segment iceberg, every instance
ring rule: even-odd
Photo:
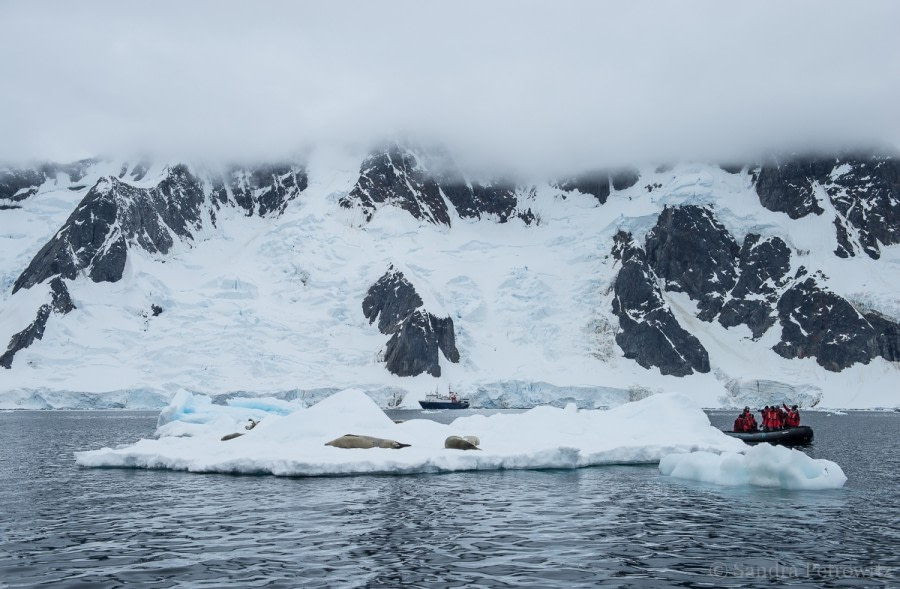
[[[659,469],[663,475],[727,486],[752,486],[798,490],[817,490],[841,488],[848,480],[840,466],[829,460],[811,458],[798,450],[767,444],[762,444],[746,449],[743,453],[725,452],[718,454],[706,451],[667,455],[661,458]]]
[[[395,423],[361,389],[345,389],[311,406],[303,406],[301,402],[231,400],[228,405],[215,405],[208,397],[180,391],[161,413],[155,438],[118,447],[76,452],[76,462],[83,467],[105,467],[167,469],[206,473],[268,474],[282,476],[316,476],[370,474],[405,474],[498,469],[569,469],[608,464],[656,464],[666,456],[735,455],[748,447],[711,426],[707,415],[687,396],[677,393],[659,394],[606,411],[579,409],[573,403],[563,408],[542,406],[520,413],[464,416],[446,425],[422,418]],[[335,448],[325,443],[348,434],[381,438],[410,445],[401,449],[383,448]],[[472,452],[444,447],[449,436],[478,436],[480,449]],[[247,430],[249,419],[259,423]]]

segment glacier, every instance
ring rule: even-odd
[[[604,203],[576,189],[565,193],[545,180],[519,196],[537,220],[462,217],[449,206],[450,226],[421,221],[391,203],[377,209],[365,223],[360,211],[339,206],[358,180],[360,156],[318,162],[314,152],[307,166],[309,185],[276,216],[251,216],[238,206],[218,209],[216,224],[204,223],[190,240],[176,240],[167,255],[130,249],[121,281],[97,283],[82,277],[67,282],[76,310],[48,322],[41,341],[19,352],[11,369],[0,371],[0,408],[162,408],[181,389],[222,399],[247,395],[313,401],[348,387],[364,390],[383,407],[412,407],[431,390],[451,386],[487,409],[573,403],[582,408],[613,407],[660,392],[681,392],[708,409],[798,400],[804,408],[898,408],[896,363],[878,357],[833,373],[810,357],[787,359],[771,351],[782,330],[777,324],[756,341],[748,328],[697,320],[697,303],[681,292],[660,291],[674,316],[709,351],[710,372],[675,376],[642,367],[623,356],[615,341],[620,322],[612,311],[613,286],[620,263],[609,252],[619,230],[643,240],[664,207],[695,205],[713,206],[718,219],[737,240],[751,233],[784,238],[791,252],[790,273],[806,268],[822,272],[829,288],[859,307],[898,321],[900,246],[882,245],[879,257],[836,258],[835,211],[794,219],[761,206],[748,169],[732,174],[714,165],[698,163],[641,167],[636,185],[612,190]],[[75,183],[60,176],[49,180],[19,208],[0,211],[0,337],[25,328],[48,296],[45,283],[11,294],[12,285],[42,245],[52,237],[92,185],[107,175],[118,175],[122,163],[100,161]],[[441,375],[395,376],[384,369],[385,336],[369,324],[360,307],[368,288],[392,266],[403,271],[431,313],[454,320],[459,363],[440,357]],[[156,163],[130,184],[151,187],[165,179],[168,166]]]

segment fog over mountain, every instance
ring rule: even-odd
[[[898,2],[569,2],[87,3],[1,2],[0,92],[0,408],[161,407],[183,390],[225,397],[260,394],[312,402],[343,388],[360,388],[383,406],[412,406],[428,392],[453,385],[478,407],[526,407],[546,403],[606,408],[664,391],[681,391],[706,408],[797,402],[805,408],[894,408],[900,406],[900,156]]]
[[[900,4],[884,0],[859,3],[818,1],[733,3],[567,2],[354,2],[302,3],[174,2],[126,3],[110,2],[3,2],[0,8],[5,33],[0,38],[0,76],[6,90],[0,96],[0,160],[19,162],[34,159],[64,161],[105,154],[148,154],[167,159],[274,159],[320,150],[356,149],[396,135],[450,146],[463,164],[546,173],[639,162],[678,159],[746,160],[764,151],[900,143],[900,124],[895,105],[900,89],[900,42],[896,33]]]

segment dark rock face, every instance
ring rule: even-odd
[[[834,252],[836,256],[843,258],[848,258],[854,254],[855,250],[854,245],[851,243],[848,231],[844,223],[840,217],[835,217],[834,222],[838,246]]]
[[[10,202],[15,202],[23,200],[35,194],[47,178],[40,170],[30,169],[12,169],[0,172],[0,200]]]
[[[527,221],[528,215],[518,211],[518,201],[515,184],[502,181],[483,182],[469,181],[454,166],[446,155],[439,155],[440,164],[431,170],[411,151],[395,143],[384,150],[372,153],[362,164],[358,181],[350,193],[338,201],[343,208],[361,208],[367,222],[371,220],[376,210],[382,205],[389,204],[399,207],[408,212],[416,219],[436,224],[451,225],[448,202],[461,218],[481,218],[493,215],[501,224],[516,216]]]
[[[223,176],[214,180],[214,192],[219,202],[224,204],[231,200],[246,211],[247,215],[265,216],[283,213],[288,203],[308,187],[308,177],[304,169],[292,164],[276,164],[274,165],[261,165],[249,168],[233,166]]]
[[[805,158],[782,162],[772,162],[765,164],[755,172],[756,188],[761,204],[769,210],[786,213],[791,219],[796,219],[812,214],[820,215],[824,212],[814,194],[813,183],[823,181],[834,167],[835,160],[831,158]]]
[[[143,180],[148,172],[150,166],[150,162],[146,161],[142,161],[137,164],[134,167],[131,171],[131,179],[136,182]]]
[[[539,219],[532,211],[530,207],[525,210],[518,213],[518,218],[520,218],[526,225],[530,225],[534,223],[539,223]]]
[[[881,254],[879,243],[886,245],[900,243],[900,160],[886,157],[840,157],[824,183],[826,191],[837,213],[835,222],[839,245],[834,253],[840,257],[854,256],[860,250],[873,259],[879,259]]]
[[[633,168],[623,168],[615,170],[595,170],[555,183],[558,188],[565,191],[577,190],[584,194],[591,194],[602,204],[606,203],[612,189],[619,190],[624,190],[636,184],[639,179],[639,172]]]
[[[845,299],[821,287],[812,276],[786,290],[778,303],[778,317],[782,327],[782,341],[773,348],[775,352],[786,358],[815,357],[817,362],[826,369],[837,372],[856,363],[868,364],[870,360],[880,355],[889,360],[897,360],[899,325],[877,316],[867,317],[862,315]]]
[[[438,361],[438,350],[439,348],[450,361],[459,362],[459,355],[455,345],[455,338],[452,319],[448,317],[440,319],[423,310],[416,310],[401,323],[398,330],[390,338],[386,346],[384,359],[387,368],[390,372],[399,376],[413,376],[424,373],[440,378],[441,370]]]
[[[730,174],[737,174],[743,171],[745,165],[731,162],[719,164],[719,167],[724,171]]]
[[[835,254],[844,258],[854,256],[861,252],[876,260],[880,257],[880,244],[888,245],[900,243],[900,160],[891,156],[844,154],[836,157],[800,157],[781,163],[771,163],[764,165],[755,172],[756,188],[761,203],[770,210],[784,212],[794,219],[824,212],[814,193],[816,184],[823,188],[836,212],[835,227],[838,244]]]
[[[785,358],[815,357],[819,364],[831,371],[839,371],[858,362],[866,364],[879,355],[889,359],[898,357],[898,325],[884,318],[863,316],[846,300],[822,287],[801,268],[794,277],[790,277],[790,250],[784,241],[777,237],[764,238],[749,233],[739,251],[733,238],[708,209],[691,206],[663,210],[646,240],[646,258],[653,275],[665,280],[666,290],[686,293],[698,303],[698,318],[706,322],[716,318],[726,327],[744,324],[750,328],[754,339],[759,339],[778,319],[782,327],[782,340],[772,349]],[[629,275],[638,273],[624,265],[617,280],[630,280]],[[630,342],[634,354],[640,349],[640,342]],[[664,302],[661,297],[650,306],[663,306]],[[658,338],[647,336],[651,345],[657,345]]]
[[[423,301],[401,272],[394,270],[392,266],[375,284],[370,287],[362,305],[364,316],[372,323],[378,317],[378,327],[381,332],[387,334],[395,333],[401,323],[413,311],[423,305]]]
[[[733,237],[716,219],[709,209],[697,206],[684,206],[665,209],[660,215],[655,226],[648,235],[645,244],[647,260],[655,274],[666,281],[666,290],[687,293],[693,300],[698,301],[699,318],[710,322],[718,313],[724,304],[725,295],[733,288],[737,280],[736,264],[740,250]]]
[[[89,192],[57,233],[38,253],[16,282],[13,289],[14,293],[21,288],[29,288],[55,275],[73,280],[82,270],[95,282],[115,282],[122,278],[129,242],[153,253],[167,253],[173,244],[172,234],[187,239],[201,224],[200,211],[204,196],[201,184],[184,166],[176,166],[158,186],[150,189],[137,188],[111,177],[100,180]]]
[[[656,277],[644,251],[634,245],[630,234],[619,232],[615,237],[613,254],[622,264],[614,285],[613,312],[619,317],[620,329],[615,338],[626,358],[633,359],[644,368],[657,367],[662,374],[680,376],[690,375],[695,371],[703,373],[710,371],[708,353],[698,340],[678,323],[662,296],[656,284]]]
[[[609,173],[604,171],[594,171],[556,183],[557,187],[565,191],[577,190],[584,194],[590,194],[594,196],[600,204],[605,204],[611,192]]]
[[[515,184],[500,182],[481,184],[477,182],[467,183],[461,175],[455,174],[451,176],[444,176],[439,179],[439,185],[441,190],[456,210],[460,217],[467,218],[481,218],[487,215],[494,215],[501,224],[516,214],[517,201]]]
[[[7,208],[12,208],[12,203],[24,200],[36,194],[42,185],[49,180],[54,179],[60,174],[66,174],[71,182],[76,182],[84,176],[88,168],[97,161],[88,159],[66,164],[43,163],[33,168],[18,168],[0,169],[0,207]]]
[[[665,280],[665,290],[686,293],[698,303],[698,318],[707,322],[717,318],[725,328],[743,324],[751,328],[755,340],[760,337],[775,323],[773,307],[789,280],[787,274],[790,268],[790,251],[784,241],[777,237],[764,239],[758,234],[749,234],[740,248],[729,232],[718,221],[710,209],[694,205],[664,209],[646,240],[647,258],[656,275]]]
[[[876,342],[878,347],[878,354],[889,361],[900,361],[900,324],[893,322],[877,313],[866,313],[865,318],[878,334]]]
[[[633,168],[623,168],[611,172],[610,177],[611,184],[615,190],[624,190],[634,185],[638,182],[640,176],[637,170]]]
[[[76,309],[69,292],[64,282],[59,277],[55,277],[50,283],[52,297],[51,306],[53,311],[62,315],[66,314]]]
[[[764,239],[758,234],[748,234],[740,250],[737,281],[720,313],[718,321],[727,328],[744,323],[752,330],[754,340],[760,338],[775,322],[773,310],[779,294],[789,281],[788,273],[790,269],[790,251],[784,241],[777,237]]]
[[[380,204],[392,204],[405,210],[417,219],[439,224],[450,225],[450,218],[446,203],[441,195],[437,182],[419,163],[415,156],[407,150],[401,149],[399,145],[393,144],[386,151],[373,153],[362,163],[359,180],[348,196],[339,200],[341,207],[350,208],[357,206],[363,210],[366,220],[369,222]]]
[[[750,328],[754,339],[760,339],[778,319],[782,328],[781,341],[772,349],[785,358],[812,358],[829,371],[839,371],[856,363],[867,364],[878,355],[894,362],[900,355],[900,325],[873,313],[862,315],[848,301],[824,288],[802,268],[790,277],[790,249],[781,238],[748,234],[739,250],[732,236],[715,218],[711,210],[694,206],[664,209],[646,240],[646,253],[633,245],[628,234],[617,234],[614,253],[623,263],[616,280],[614,310],[620,320],[621,331],[615,339],[627,356],[645,367],[656,366],[665,374],[686,375],[692,370],[708,371],[706,352],[695,338],[677,324],[656,285],[656,278],[664,279],[666,291],[684,292],[698,302],[698,318],[704,321],[718,320],[725,328],[743,324]]]
[[[166,254],[174,244],[174,237],[187,240],[202,226],[204,209],[215,219],[215,207],[234,202],[252,214],[279,214],[307,185],[306,174],[299,168],[288,166],[273,166],[250,169],[232,169],[227,186],[221,178],[213,181],[213,203],[207,200],[202,181],[181,164],[170,168],[165,178],[153,188],[139,188],[112,177],[103,178],[89,191],[53,238],[45,244],[14,284],[13,293],[22,288],[29,288],[55,275],[73,280],[83,270],[94,282],[115,282],[122,278],[129,247],[139,247],[149,252]]]
[[[225,175],[212,175],[208,180],[213,189],[208,199],[203,180],[193,174],[183,165],[173,166],[155,187],[139,188],[111,176],[103,178],[90,190],[51,240],[45,244],[14,283],[13,294],[22,288],[30,288],[52,277],[53,303],[43,306],[32,324],[14,337],[2,361],[8,369],[15,353],[41,338],[51,310],[62,315],[74,308],[61,278],[73,279],[83,273],[95,282],[115,282],[122,278],[129,249],[135,247],[154,253],[165,254],[172,248],[176,239],[189,240],[202,225],[205,211],[215,223],[215,211],[222,206],[236,204],[251,214],[263,216],[282,213],[290,200],[297,197],[307,186],[307,176],[302,168],[284,164],[246,168],[231,167]],[[6,179],[5,190],[17,199],[24,194],[34,194],[45,180],[62,172],[68,174],[71,182],[79,180],[93,161],[86,160],[67,166],[49,166],[24,174],[0,176]],[[145,177],[149,164],[140,163],[131,170],[130,177],[136,181]],[[23,191],[21,185],[39,181],[38,185]],[[163,311],[154,304],[152,310],[154,317]],[[119,177],[124,177],[130,168],[125,165]]]
[[[13,359],[16,353],[22,349],[29,347],[34,341],[42,339],[46,326],[47,322],[52,310],[50,304],[44,304],[39,308],[35,320],[27,327],[23,330],[12,336],[6,352],[0,358],[0,365],[7,369],[11,369]]]
[[[48,320],[52,313],[63,315],[76,308],[64,283],[60,278],[56,277],[50,283],[52,298],[51,302],[43,305],[39,308],[34,321],[22,331],[12,336],[5,353],[0,356],[0,365],[7,369],[11,368],[14,356],[19,351],[30,346],[36,340],[42,339]]]
[[[427,373],[438,378],[441,374],[438,355],[439,350],[450,362],[459,362],[459,353],[455,345],[455,334],[452,318],[439,318],[424,310],[422,299],[401,272],[390,268],[368,291],[362,305],[364,315],[372,324],[377,318],[379,330],[384,334],[391,336],[385,348],[384,360],[389,371],[399,376],[412,376]]]

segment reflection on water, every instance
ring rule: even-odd
[[[771,586],[773,581],[794,587],[896,586],[900,579],[900,508],[895,500],[900,466],[893,444],[900,425],[899,414],[803,415],[816,428],[816,443],[807,452],[839,462],[850,479],[844,490],[817,492],[792,492],[747,488],[733,489],[662,477],[655,467],[602,467],[570,471],[514,471],[330,478],[237,477],[156,471],[79,469],[72,459],[72,451],[129,442],[153,432],[156,415],[144,413],[0,413],[0,586],[115,586],[132,582],[150,586],[272,587],[523,586]],[[710,419],[724,428],[732,418],[731,414],[713,413]],[[857,567],[850,576],[822,566]]]

